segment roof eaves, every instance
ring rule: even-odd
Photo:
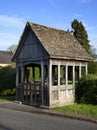
[[[91,61],[92,59],[93,58],[81,57],[74,57],[76,58],[72,57],[69,57],[57,56],[50,55],[50,58],[53,59],[59,59],[72,60],[85,61]]]

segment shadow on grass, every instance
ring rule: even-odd
[[[0,102],[10,101],[14,101],[15,100],[15,96],[0,96]]]

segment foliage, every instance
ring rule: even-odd
[[[91,74],[97,74],[97,61],[92,61],[88,63],[88,73]]]
[[[97,106],[95,105],[96,106],[91,105],[81,104],[75,104],[73,105],[63,106],[61,107],[53,108],[54,111],[61,112],[65,114],[69,114],[77,116],[82,116],[90,118],[94,119],[92,118],[97,119]]]
[[[25,76],[27,80],[27,82],[40,82],[40,68],[38,67],[34,67],[32,70],[32,67],[27,67],[27,69],[25,73]],[[32,74],[33,72],[34,74],[35,75]]]
[[[12,44],[8,49],[8,51],[10,51],[14,54],[17,48],[17,45],[16,44]]]
[[[6,95],[14,95],[15,93],[15,69],[13,69],[9,66],[5,66],[7,67],[1,67],[0,70],[0,95],[3,95],[1,96]]]
[[[71,27],[74,29],[71,31],[76,38],[80,43],[86,50],[91,56],[93,58],[93,62],[92,60],[88,65],[89,66],[88,70],[90,74],[97,74],[97,61],[96,63],[97,58],[96,49],[91,46],[90,45],[89,43],[87,31],[86,31],[84,26],[83,26],[82,22],[80,22],[76,19],[75,18],[71,24]]]
[[[72,29],[73,27],[73,34],[84,48],[85,48],[88,53],[91,54],[91,46],[89,44],[88,36],[87,31],[86,31],[84,26],[83,26],[82,22],[80,22],[76,19],[75,18],[71,24]]]
[[[10,101],[14,101],[15,100],[15,96],[0,96],[0,102]]]
[[[95,48],[91,46],[91,56],[92,56],[94,61],[97,61],[97,52],[96,48]]]
[[[76,88],[76,101],[79,103],[83,103],[97,105],[97,76],[90,74],[86,76],[82,79],[81,80],[79,84]]]

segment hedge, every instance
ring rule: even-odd
[[[89,74],[91,75],[88,75],[81,79],[77,87],[76,88],[76,100],[78,103],[82,103],[89,104],[97,105],[97,76],[95,75]]]
[[[5,67],[1,67],[0,70],[0,96],[13,95],[15,94],[15,79],[16,75],[15,77],[16,73],[15,75],[15,69],[11,68],[11,66],[7,66]]]

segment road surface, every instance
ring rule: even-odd
[[[8,109],[0,108],[0,130],[97,130],[97,124],[92,123],[88,122],[82,121],[60,117],[53,116],[42,114],[37,114],[25,112],[13,110]]]

